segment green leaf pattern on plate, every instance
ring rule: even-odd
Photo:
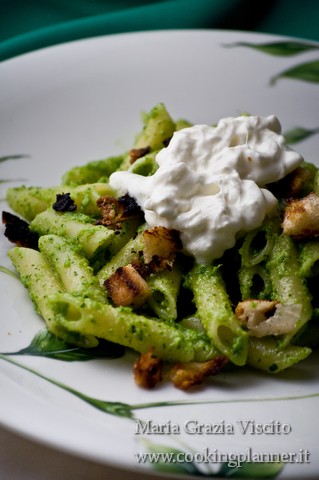
[[[286,78],[304,81],[314,83],[319,83],[319,60],[308,62],[301,64],[297,65],[286,70],[285,70],[271,78],[270,83],[273,86],[279,79]]]
[[[193,460],[194,456],[190,450],[180,450],[176,448],[152,442],[148,439],[143,438],[142,442],[148,453],[143,457],[143,453],[138,454],[140,458],[148,459],[153,469],[161,473],[179,474],[190,475],[198,477],[215,478],[252,478],[256,479],[265,478],[275,478],[283,469],[285,465],[281,462],[260,462],[246,461],[236,458],[233,462],[229,461],[219,462],[218,469],[213,472],[203,472]]]
[[[14,278],[19,278],[19,277],[18,273],[4,266],[1,266],[0,264],[0,272],[1,272],[13,277]]]
[[[282,41],[278,42],[259,43],[241,42],[237,42],[230,44],[223,45],[226,47],[246,47],[251,48],[270,55],[279,56],[291,56],[303,53],[309,51],[314,50],[318,50],[319,46],[313,44],[301,42],[293,41]]]
[[[0,164],[10,160],[13,160],[25,158],[29,158],[29,155],[19,154],[15,154],[17,155],[11,155],[1,156],[0,159]],[[15,181],[25,181],[25,179],[0,179],[0,184]]]
[[[0,359],[4,360],[27,371],[32,374],[56,386],[73,395],[94,407],[102,412],[121,417],[124,417],[132,419],[134,418],[133,414],[133,410],[131,406],[127,404],[119,402],[110,402],[91,397],[60,382],[59,381],[46,376],[37,371],[32,368],[22,364],[10,358],[10,354],[0,354]]]
[[[21,154],[15,154],[17,155],[4,156],[0,157],[0,163],[2,163],[9,160],[12,160],[25,158],[29,158],[29,155]]]
[[[123,416],[134,419],[133,411],[147,409],[162,407],[171,407],[191,405],[223,404],[267,402],[282,401],[289,401],[319,397],[319,392],[303,395],[297,395],[281,397],[253,398],[236,398],[220,400],[214,400],[194,401],[190,400],[186,401],[174,401],[143,403],[130,405],[125,403],[117,402],[110,402],[90,397],[56,380],[46,376],[35,370],[10,358],[11,354],[4,353],[0,353],[0,359],[4,360],[33,374],[59,387],[83,400],[84,400],[100,410],[115,416]]]
[[[309,129],[301,127],[296,127],[283,133],[284,136],[286,141],[289,145],[297,143],[307,139],[308,138],[313,135],[319,133],[319,127],[314,129]]]
[[[46,376],[35,370],[10,358],[10,354],[0,354],[0,359],[19,367],[40,378],[60,388],[104,413],[119,417],[135,420],[134,410],[138,410],[162,407],[169,407],[206,404],[231,403],[263,402],[289,400],[294,400],[306,398],[319,397],[319,392],[308,395],[300,395],[284,397],[230,399],[226,400],[210,401],[173,401],[138,404],[132,405],[121,402],[112,402],[92,397],[56,380]],[[278,474],[282,467],[282,464],[250,462],[245,465],[245,470],[222,464],[218,475],[227,478],[232,477],[243,478],[243,476],[247,478],[272,478]],[[198,475],[197,466],[184,463],[178,465],[172,460],[173,469],[176,474],[176,468],[179,468],[178,472],[181,473],[181,469],[188,470],[183,472],[192,475]],[[34,344],[41,344],[41,336],[33,342],[32,348],[36,350],[40,347]],[[204,473],[200,475],[206,476]],[[152,464],[153,468],[156,465]]]
[[[24,355],[39,356],[66,361],[86,361],[99,358],[107,358],[111,359],[118,358],[124,355],[125,349],[120,345],[105,341],[101,341],[97,347],[86,349],[72,346],[57,337],[47,330],[43,329],[38,332],[30,343],[30,345],[16,352],[5,353],[5,355]]]
[[[243,47],[252,48],[261,52],[275,56],[281,56],[288,57],[306,52],[312,50],[318,50],[319,46],[310,43],[291,41],[284,41],[280,42],[273,42],[258,44],[246,42],[236,42],[231,44],[223,45],[226,47]],[[307,62],[290,67],[274,76],[270,80],[270,85],[274,85],[278,80],[284,78],[314,83],[319,83],[319,60],[316,60]]]
[[[143,437],[142,442],[145,448],[152,458],[152,462],[151,465],[153,469],[159,472],[164,473],[191,475],[202,476],[204,475],[194,461],[186,461],[185,455],[187,452],[183,450],[183,451],[173,447],[155,443]],[[184,461],[180,460],[184,457]]]

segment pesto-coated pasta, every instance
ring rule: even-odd
[[[69,343],[86,348],[93,347],[98,344],[98,340],[93,336],[84,334],[80,332],[73,333],[55,321],[55,314],[52,308],[52,304],[48,300],[51,295],[61,293],[65,291],[61,280],[44,255],[37,251],[32,249],[21,247],[15,247],[9,251],[9,256],[20,277],[21,281],[28,291],[36,310],[44,320],[49,331],[58,337]]]
[[[305,278],[313,277],[319,275],[319,241],[317,240],[303,242],[300,247],[300,252],[299,256],[300,262],[300,273],[301,277],[307,277]]]
[[[154,174],[158,167],[157,162],[156,164],[155,158],[158,152],[159,151],[155,151],[141,157],[134,162],[130,168],[130,172],[138,174],[144,176],[148,176]]]
[[[138,258],[143,247],[143,230],[146,228],[145,225],[139,229],[139,233],[133,238],[132,238],[112,257],[110,261],[105,264],[97,273],[99,280],[102,283],[114,273],[116,269],[131,262],[135,259]]]
[[[182,279],[182,274],[179,267],[175,265],[172,270],[167,270],[151,275],[147,282],[151,290],[151,295],[148,300],[148,304],[156,315],[163,320],[176,320],[178,315],[177,308],[177,299]]]
[[[83,333],[105,339],[134,349],[144,354],[151,348],[155,355],[164,360],[171,362],[187,362],[199,360],[204,361],[209,359],[218,354],[206,336],[198,332],[194,332],[189,329],[177,328],[171,323],[163,322],[156,319],[133,313],[131,309],[124,307],[116,308],[106,304],[100,304],[89,299],[83,299],[66,294],[57,294],[50,297],[50,303],[55,313],[55,321],[63,327],[73,332]]]
[[[248,346],[248,335],[241,327],[233,311],[218,267],[214,266],[196,265],[188,274],[186,280],[186,284],[192,291],[194,295],[194,302],[196,306],[198,316],[201,320],[208,336],[210,337],[214,345],[236,365],[244,365],[246,362]]]
[[[67,188],[81,185],[99,183],[103,182],[106,186],[108,178],[111,174],[119,168],[124,159],[124,154],[122,155],[113,157],[109,157],[105,159],[90,162],[85,165],[79,166],[74,167],[65,173],[62,178],[62,184]]]
[[[7,191],[7,199],[8,203],[12,209],[28,221],[32,221],[38,214],[44,211],[52,206],[56,199],[57,194],[68,193],[77,207],[77,211],[81,213],[94,216],[99,214],[99,210],[96,204],[97,199],[102,195],[112,195],[114,192],[107,183],[96,183],[77,186],[68,186],[62,187],[60,186],[48,188],[32,187],[21,187],[9,188]]]
[[[239,251],[241,255],[241,259],[243,267],[251,267],[261,263],[267,258],[269,254],[273,247],[275,239],[275,230],[278,230],[274,221],[267,219],[261,227],[247,234],[244,239],[241,247]]]
[[[147,148],[151,152],[161,150],[165,145],[165,141],[169,140],[173,134],[176,128],[174,122],[163,103],[159,103],[147,114],[144,115],[144,123],[142,131],[137,136],[133,148],[137,150]],[[122,170],[127,170],[131,164],[131,156],[128,154],[119,168]]]
[[[248,351],[247,364],[255,368],[271,373],[278,373],[292,366],[300,361],[306,359],[311,353],[311,348],[289,345],[284,348],[278,347],[277,341],[270,337],[260,339],[250,338]]]
[[[39,246],[40,252],[44,255],[58,275],[66,291],[75,295],[81,296],[84,298],[91,298],[102,303],[106,303],[107,299],[105,290],[100,285],[90,265],[88,260],[84,255],[80,248],[73,242],[61,236],[51,234],[41,236],[39,240]]]
[[[268,271],[264,264],[260,264],[250,267],[241,267],[238,273],[238,278],[242,299],[242,300],[246,300],[254,298],[257,299],[266,299],[271,297],[272,291],[272,284],[269,272]]]
[[[88,258],[92,258],[100,249],[106,250],[110,245],[115,236],[115,232],[100,225],[94,225],[91,217],[75,212],[57,212],[52,209],[48,209],[37,215],[31,223],[30,226],[31,231],[38,233],[40,235],[54,234],[64,236],[76,241],[80,244]]]
[[[193,125],[186,120],[173,121],[164,104],[158,103],[143,119],[143,125],[129,149],[120,154],[71,168],[62,176],[61,185],[47,188],[22,186],[7,189],[7,201],[12,210],[29,222],[28,229],[38,237],[38,250],[16,246],[9,251],[9,256],[33,302],[37,313],[42,316],[49,331],[68,343],[83,347],[95,347],[102,338],[142,353],[149,353],[168,363],[189,363],[191,368],[218,357],[233,366],[247,366],[270,373],[279,373],[307,358],[319,341],[319,288],[319,240],[312,234],[301,239],[286,235],[282,222],[289,197],[300,198],[313,191],[319,196],[319,176],[317,167],[303,162],[285,178],[264,186],[265,213],[261,219],[257,208],[253,225],[244,224],[233,236],[234,242],[228,245],[228,221],[222,225],[226,251],[219,256],[198,257],[187,249],[187,237],[180,223],[171,228],[165,227],[167,218],[184,218],[202,186],[205,200],[219,194],[217,183],[207,183],[203,172],[194,187],[190,180],[196,161],[189,166],[180,161],[167,194],[160,188],[154,202],[159,209],[155,225],[151,229],[153,208],[149,190],[156,190],[152,178],[142,178],[146,201],[131,193],[133,199],[120,188],[118,194],[110,187],[112,173],[121,171],[122,178],[151,177],[160,168],[162,162],[174,165],[175,155],[164,156],[181,133],[173,133]],[[208,254],[216,247],[212,242],[208,249],[197,220],[202,208],[198,207],[184,222],[194,226],[201,244]],[[75,211],[56,211],[56,195],[64,193],[70,196]],[[181,211],[176,208],[181,178],[188,168],[184,189],[187,193]],[[240,165],[250,173],[244,182],[253,182],[254,173],[249,152],[247,159],[242,155]],[[197,154],[188,136],[180,148],[194,158]],[[211,203],[207,204],[206,224],[213,217]],[[215,241],[215,224],[208,228],[209,239]],[[240,202],[235,190],[229,192],[237,206],[230,211],[235,210]],[[221,218],[232,218],[217,209],[216,222]],[[233,134],[230,148],[240,139]],[[211,150],[205,157],[199,156],[205,164]],[[160,229],[165,230],[167,236],[158,234]]]
[[[311,318],[312,311],[310,294],[305,285],[304,281],[299,274],[299,262],[297,250],[291,238],[282,233],[276,237],[274,247],[270,254],[270,258],[268,264],[270,274],[273,284],[273,298],[284,304],[292,304],[301,305],[301,314],[292,332],[284,335],[280,346],[285,347],[290,343],[293,338],[304,326]]]

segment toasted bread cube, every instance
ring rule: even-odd
[[[181,249],[181,245],[177,230],[165,228],[167,227],[158,226],[144,231],[143,236],[144,242],[144,246],[143,250],[144,254],[144,260],[146,264],[151,262],[154,256],[167,259],[174,255],[177,251]]]
[[[319,235],[319,197],[313,192],[301,199],[297,199],[291,200],[285,208],[284,217],[282,225],[283,231],[286,235],[298,238],[310,237]]]
[[[101,212],[101,218],[97,220],[96,224],[101,225],[108,227],[120,229],[123,222],[130,218],[140,216],[142,211],[134,199],[127,194],[119,198],[114,197],[105,195],[100,197],[97,201],[97,205]]]
[[[173,366],[169,372],[170,378],[176,388],[183,390],[187,390],[194,386],[199,385],[203,382],[205,378],[210,376],[217,375],[225,366],[228,362],[227,356],[220,355],[202,363],[200,362],[180,363]]]
[[[130,263],[128,265],[118,268],[104,283],[105,286],[115,306],[129,306],[133,308],[138,308],[142,306],[150,295],[151,291],[147,283]]]
[[[154,388],[157,384],[161,382],[163,378],[163,361],[153,355],[153,351],[149,350],[148,352],[142,353],[140,357],[135,361],[133,370],[134,374],[135,383],[139,386],[148,389]]]
[[[282,335],[292,332],[301,313],[301,304],[282,304],[276,301],[264,300],[260,300],[246,300],[238,303],[235,310],[236,316],[242,325],[247,328],[250,334],[255,337],[259,338],[270,335]]]

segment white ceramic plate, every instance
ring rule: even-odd
[[[195,123],[213,123],[221,117],[250,112],[260,115],[277,114],[285,132],[299,126],[307,130],[318,129],[318,82],[303,78],[312,70],[312,63],[319,58],[319,50],[307,50],[292,56],[276,56],[238,43],[261,44],[288,40],[283,38],[226,31],[170,31],[109,36],[71,43],[39,51],[5,62],[1,65],[0,116],[1,126],[0,157],[22,155],[26,157],[4,161],[0,164],[1,178],[10,182],[1,184],[2,209],[7,209],[4,199],[7,185],[56,185],[69,167],[125,151],[131,144],[141,125],[139,115],[163,101],[174,118],[184,117]],[[221,470],[218,455],[243,455],[269,453],[295,453],[297,462],[283,464],[279,478],[316,478],[319,467],[318,430],[319,378],[316,354],[289,371],[274,377],[246,370],[221,374],[195,393],[185,393],[167,385],[149,392],[135,386],[132,374],[133,352],[115,360],[92,360],[88,362],[66,362],[35,356],[5,357],[18,362],[20,367],[0,358],[0,421],[7,427],[45,443],[80,456],[126,468],[154,472],[154,465],[137,463],[135,453],[178,450],[187,454],[185,463],[166,463],[166,474],[178,472],[187,476],[200,472],[225,477],[227,469]],[[43,324],[34,312],[26,291],[16,279],[0,272],[0,352],[13,352],[27,346]],[[166,425],[166,433],[156,435],[136,434],[137,424],[133,419],[99,410],[77,396],[76,392],[104,401],[108,410],[113,403],[126,404],[126,412],[131,411],[136,419]],[[306,159],[318,164],[319,136],[315,132],[294,146]],[[190,433],[185,426],[189,422],[221,426],[228,425],[222,433]],[[247,423],[278,425],[273,433],[243,433],[239,427]],[[262,476],[261,465],[245,463],[239,471],[255,479]],[[10,245],[2,235],[0,265],[11,268],[6,253]],[[281,73],[303,64],[301,68],[279,77]],[[215,454],[204,462],[206,449]]]

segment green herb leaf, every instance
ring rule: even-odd
[[[239,42],[223,45],[229,47],[245,47],[255,49],[267,54],[277,56],[291,56],[299,54],[310,50],[314,50],[319,49],[319,47],[316,45],[308,43],[292,41],[286,41],[282,42],[272,42],[259,44],[246,42]]]
[[[296,127],[284,133],[283,134],[288,144],[292,144],[300,142],[317,133],[319,133],[319,127],[314,129],[308,129],[301,127]]]
[[[98,358],[118,358],[124,355],[125,347],[106,341],[101,341],[97,347],[88,349],[72,346],[61,340],[45,329],[37,333],[31,342],[29,346],[16,352],[10,353],[6,353],[6,355],[22,355],[41,356],[66,361],[86,361]]]
[[[287,78],[309,82],[314,83],[319,83],[319,60],[309,62],[297,65],[282,72],[275,76],[271,79],[270,84],[273,85],[281,78]]]

